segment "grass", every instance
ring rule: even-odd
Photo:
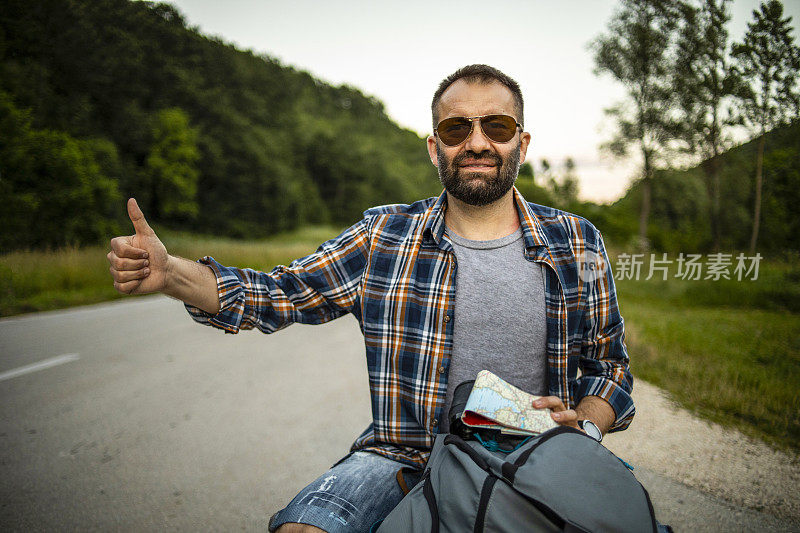
[[[269,270],[279,264],[287,264],[316,250],[319,245],[340,233],[341,229],[327,226],[312,226],[281,234],[259,241],[241,241],[217,237],[198,236],[194,234],[171,232],[161,232],[160,236],[170,253],[192,259],[196,259],[209,254],[223,264],[263,270]]]
[[[113,288],[106,257],[109,248],[104,246],[77,248],[73,247],[52,251],[21,251],[0,255],[0,317],[24,313],[57,309],[106,301],[122,297]],[[330,227],[308,227],[260,241],[240,241],[159,230],[159,235],[170,253],[193,259],[211,255],[224,264],[231,264],[265,270],[313,252],[319,244],[339,233],[339,229]]]
[[[800,450],[800,316],[800,263],[795,256],[784,260],[762,262],[759,278],[754,281],[621,280],[617,282],[621,310],[626,322],[627,343],[634,375],[665,389],[678,402],[703,417],[730,426],[785,449]]]
[[[620,304],[626,323],[627,341],[634,375],[667,390],[675,400],[705,418],[729,425],[785,449],[800,451],[800,294],[800,256],[762,261],[757,281],[617,280]],[[113,289],[106,259],[107,247],[69,248],[50,252],[30,251],[0,255],[0,317],[105,301],[121,297]],[[312,252],[319,244],[339,233],[335,227],[310,227],[258,241],[243,241],[164,231],[158,233],[171,253],[194,259],[210,254],[222,263],[265,270]]]

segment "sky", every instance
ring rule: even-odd
[[[624,89],[607,75],[596,76],[589,43],[604,31],[618,3],[607,0],[550,0],[438,1],[287,0],[170,0],[187,19],[187,23],[205,34],[217,36],[237,47],[268,55],[334,85],[347,84],[381,100],[391,120],[424,136],[431,133],[430,98],[441,80],[463,65],[486,62],[519,81],[525,101],[525,129],[534,136],[526,159],[538,169],[544,157],[558,170],[568,156],[575,160],[581,198],[605,203],[619,198],[636,175],[636,160],[615,160],[599,151],[599,145],[608,139],[613,126],[602,111],[624,98]],[[740,40],[760,0],[735,0],[731,8],[732,19],[728,27],[732,40]],[[795,42],[800,41],[796,28],[800,15],[800,0],[784,1],[785,14],[793,17]]]

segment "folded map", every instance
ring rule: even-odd
[[[539,397],[525,392],[510,384],[488,370],[481,370],[477,376],[461,418],[463,423],[468,426],[492,429],[498,429],[504,433],[518,435],[534,435],[558,426],[550,415],[550,409],[537,409],[532,407],[532,402]]]

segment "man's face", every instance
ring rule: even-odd
[[[477,121],[470,135],[464,142],[456,146],[447,146],[434,136],[428,136],[428,148],[431,161],[438,167],[439,177],[448,194],[469,205],[482,206],[497,201],[508,193],[516,180],[520,163],[524,160],[531,134],[522,132],[506,143],[495,143],[485,136]],[[469,83],[462,79],[455,82],[443,94],[439,103],[439,121],[452,117],[468,117],[492,114],[506,114],[521,120],[516,115],[514,97],[510,90],[500,83]]]

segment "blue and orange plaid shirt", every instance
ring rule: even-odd
[[[456,257],[445,231],[446,194],[407,205],[382,206],[365,211],[363,219],[309,255],[268,273],[222,266],[208,256],[200,260],[216,273],[221,310],[214,316],[187,305],[194,320],[233,332],[254,327],[269,334],[293,323],[321,324],[351,312],[358,320],[364,335],[373,421],[355,441],[352,450],[368,450],[417,467],[426,463],[443,412],[449,363],[453,345]],[[515,200],[524,237],[525,258],[543,264],[546,311],[546,346],[549,392],[573,408],[583,396],[595,395],[607,400],[617,414],[612,430],[626,429],[633,417],[632,382],[624,339],[623,320],[619,312],[612,272],[599,231],[586,219],[558,210],[527,202],[515,188]],[[603,269],[589,276],[580,272],[585,257],[597,257]]]

